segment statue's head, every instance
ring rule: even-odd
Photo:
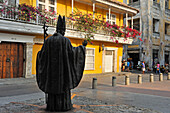
[[[59,15],[57,24],[56,28],[56,32],[59,33],[64,36],[65,34],[66,27],[65,22],[65,16],[63,16],[63,18]]]

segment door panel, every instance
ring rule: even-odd
[[[23,57],[24,54],[23,45],[20,44],[19,47],[19,62],[20,60],[19,65],[19,77],[22,77],[23,73],[23,59],[24,55]]]
[[[112,65],[113,59],[112,51],[106,51],[105,58],[105,72],[112,72],[112,67],[113,63]]]
[[[11,78],[22,77],[23,75],[23,44],[19,43],[9,43],[3,42],[1,43],[0,44],[0,78]]]

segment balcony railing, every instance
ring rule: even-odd
[[[159,33],[155,33],[154,31],[153,36],[153,37],[157,39],[160,38],[160,34]]]
[[[159,15],[160,8],[160,4],[154,1],[153,2],[153,7],[152,5],[153,10],[152,10],[154,14]]]
[[[140,9],[140,0],[138,1],[127,4],[130,6],[135,8]]]
[[[165,15],[168,17],[170,17],[170,9],[166,8],[165,9]]]
[[[32,33],[43,33],[39,30],[39,31],[34,30],[37,29],[38,29],[46,22],[46,25],[51,26],[51,27],[53,30],[56,25],[57,15],[50,16],[52,15],[45,16],[43,16],[47,14],[42,15],[42,13],[35,13],[39,11],[34,12],[30,7],[28,8],[32,10],[29,13],[29,10],[22,8],[7,6],[4,7],[6,8],[0,6],[0,19],[2,24],[6,27],[9,27],[4,25],[4,22],[7,24],[10,23],[14,26],[16,26],[16,22],[21,28],[13,29],[15,31],[19,29],[20,31]],[[95,38],[92,39],[99,40],[112,41],[111,37],[113,37],[110,30],[104,26],[100,26],[99,28],[95,27],[93,28],[95,32],[90,33],[91,36],[92,34]],[[67,31],[71,31],[70,32],[66,34],[69,34],[75,37],[75,34],[80,34],[78,35],[79,37],[82,33],[83,35],[81,36],[88,36],[88,32],[86,32],[86,33],[82,31],[82,32],[78,30],[77,29],[75,25],[75,21],[73,21],[69,18],[66,18],[66,25]],[[115,40],[123,40],[119,42],[126,43],[128,43],[128,40],[132,40],[129,42],[131,43],[133,39],[132,37],[129,37],[126,39],[125,40],[123,35],[121,36],[114,36]],[[25,23],[21,25],[20,24],[20,23]],[[41,26],[37,26],[34,25],[41,25]],[[2,20],[6,20],[3,22]],[[35,26],[34,28],[31,26]],[[14,22],[15,24],[15,25],[13,24]],[[119,30],[118,34],[120,32]],[[7,28],[3,28],[5,29]],[[22,10],[23,9],[25,10]],[[70,34],[71,33],[73,34]]]
[[[170,41],[170,35],[165,34],[165,40]]]
[[[13,21],[26,23],[39,25],[43,25],[44,21],[44,19],[48,19],[47,18],[49,19],[46,21],[48,26],[52,26],[56,25],[56,23],[57,15],[50,17],[42,17],[42,16],[32,12],[30,16],[29,14],[31,13],[27,13],[27,15],[25,11],[18,10],[18,8],[10,6],[6,6],[5,8],[1,6],[0,7],[0,19],[3,20]]]
[[[159,9],[160,8],[160,4],[155,1],[153,1],[153,6]]]

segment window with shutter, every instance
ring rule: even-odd
[[[38,2],[40,10],[45,11],[45,9],[48,11],[55,11],[56,7],[55,4],[56,0],[39,0],[39,2]]]
[[[85,70],[94,70],[95,62],[95,49],[93,48],[86,48],[86,57],[85,66]]]
[[[107,13],[106,16],[106,21],[113,25],[114,24],[116,24],[116,15],[112,14],[110,14],[110,21],[109,18],[109,13]]]

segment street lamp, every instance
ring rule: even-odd
[[[99,46],[99,52],[104,51],[104,44],[101,45],[103,46]]]

